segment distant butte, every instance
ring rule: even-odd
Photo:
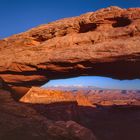
[[[36,104],[46,104],[61,103],[61,102],[68,103],[73,103],[80,106],[85,106],[94,107],[96,106],[91,104],[89,100],[83,95],[85,94],[78,93],[75,95],[71,94],[73,93],[69,91],[56,90],[46,89],[36,87],[32,87],[20,100],[20,102]]]
[[[66,78],[83,75],[95,75],[106,76],[115,78],[120,79],[129,79],[140,78],[140,8],[136,8],[122,9],[118,7],[107,7],[109,8],[102,9],[95,12],[91,12],[81,15],[78,17],[67,18],[54,22],[47,24],[41,25],[22,33],[0,40],[0,76],[11,89],[11,90],[21,94],[19,96],[23,95],[29,90],[31,86],[40,86],[52,79]]]

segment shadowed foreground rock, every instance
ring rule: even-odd
[[[6,86],[2,79],[0,79],[0,140],[18,140],[16,139],[25,140],[29,140],[27,139],[33,140],[37,139],[38,140],[83,140],[87,138],[89,139],[87,140],[96,140],[91,130],[80,125],[73,121],[52,121],[43,116],[34,109],[27,104],[22,104],[18,102],[17,102],[12,98],[11,93],[2,89]]]
[[[96,140],[95,136],[87,129],[87,130],[83,127],[82,127],[76,123],[72,121],[69,121],[66,123],[62,121],[58,121],[54,124],[56,125],[49,126],[48,130],[51,135],[52,133],[52,137],[58,140],[62,140],[62,136],[61,135],[63,135],[63,140],[74,140],[76,137],[76,140],[86,140],[84,139],[91,140]],[[59,138],[60,135],[60,139]]]
[[[87,138],[89,139],[87,140],[95,140],[95,138],[91,131],[91,130],[88,129],[72,121],[60,121],[56,122],[52,121],[41,115],[28,105],[15,102],[8,91],[0,90],[0,140],[18,140],[16,139],[25,140],[52,140],[83,140]]]
[[[11,36],[0,41],[0,77],[2,77],[6,84],[8,84],[11,88],[13,90],[24,95],[28,91],[31,86],[39,86],[43,84],[52,79],[56,79],[84,75],[95,75],[106,76],[115,78],[120,79],[129,79],[140,78],[140,46],[139,48],[140,40],[140,8],[136,8],[122,9],[118,7],[110,7],[108,8],[99,10],[95,12],[90,12],[77,17],[68,18],[60,20],[47,24],[41,25],[35,28],[31,29],[26,32]]]

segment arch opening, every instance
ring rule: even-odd
[[[94,89],[108,89],[125,90],[140,90],[140,79],[126,80],[119,80],[107,77],[95,76],[77,76],[79,77],[67,78],[63,79],[51,80],[42,86],[42,87],[47,88],[52,88],[50,87],[58,89],[60,88],[61,89],[66,89],[70,87],[77,88],[75,87],[80,88],[86,88],[88,87]]]

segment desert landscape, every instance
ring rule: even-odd
[[[119,140],[140,140],[140,90],[131,90],[105,89],[92,86],[88,87],[52,87],[46,88],[40,87],[51,80],[79,76],[83,76],[87,75],[92,76],[104,76],[122,80],[140,79],[140,8],[132,8],[124,9],[114,6],[101,9],[94,12],[86,13],[76,17],[67,18],[46,24],[40,25],[25,32],[8,37],[0,40],[0,125],[0,140],[29,140],[47,140]]]
[[[116,140],[120,139],[121,140],[125,139],[130,140],[134,139],[137,140],[139,139],[140,119],[140,91],[114,90],[94,90],[89,88],[81,89],[74,87],[74,91],[70,86],[68,92],[66,89],[62,90],[62,87],[56,89],[52,87],[49,89],[33,87],[20,99],[19,103],[14,100],[11,96],[9,92],[1,90],[0,93],[1,105],[0,109],[1,111],[1,115],[0,120],[1,124],[0,131],[2,132],[0,136],[1,139],[15,139],[19,138],[23,140],[27,138],[33,139],[37,138],[38,139],[59,140],[59,139],[74,140],[74,139],[83,140],[87,138],[93,140],[105,140],[112,139]],[[24,137],[20,138],[22,134]]]

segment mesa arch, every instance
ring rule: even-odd
[[[95,12],[91,12],[81,15],[78,17],[67,18],[53,22],[48,24],[44,24],[34,28],[22,33],[14,35],[10,37],[0,40],[0,76],[12,91],[19,93],[23,95],[28,91],[31,86],[40,86],[52,79],[66,78],[75,76],[86,75],[95,75],[106,76],[119,79],[129,79],[140,78],[140,8],[136,8],[122,9],[118,7],[107,7],[109,8],[102,9]]]

